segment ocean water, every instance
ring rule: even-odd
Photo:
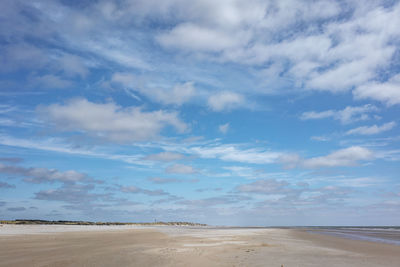
[[[347,238],[355,240],[359,240],[384,243],[392,244],[400,246],[400,227],[311,227],[313,228],[308,228],[308,232],[313,233],[323,234],[340,237]]]

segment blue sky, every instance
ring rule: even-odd
[[[312,1],[288,0],[280,1],[198,0],[40,1],[1,0],[0,29],[0,213],[2,219],[33,218],[57,220],[122,221],[190,221],[221,225],[400,225],[400,133],[399,129],[400,99],[400,1]]]

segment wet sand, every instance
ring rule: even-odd
[[[301,230],[287,229],[221,229],[174,227],[106,227],[76,226],[71,228],[67,226],[58,227],[50,226],[21,226],[16,225],[0,227],[0,266],[183,266],[300,266],[399,266],[400,258],[400,246],[344,239],[337,237],[315,234],[311,234]]]

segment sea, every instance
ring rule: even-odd
[[[313,233],[329,235],[334,236],[356,240],[360,240],[367,241],[384,243],[398,245],[400,246],[400,226],[376,226],[362,227],[358,226],[342,227],[333,226],[331,227],[308,227],[306,228],[308,232]]]

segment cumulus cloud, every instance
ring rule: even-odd
[[[225,91],[223,92],[218,93],[211,95],[208,99],[208,105],[211,110],[219,112],[220,111],[228,111],[232,109],[236,108],[243,104],[244,104],[244,96],[234,92]]]
[[[175,165],[168,166],[165,170],[166,173],[184,174],[193,174],[197,172],[198,171],[191,166],[186,165],[182,164],[173,164]]]
[[[23,167],[0,164],[0,173],[3,173],[11,175],[21,176],[25,177],[24,181],[34,183],[57,182],[68,183],[72,183],[84,181],[95,181],[85,174],[77,172],[73,170],[65,171],[66,172],[61,172],[55,169],[39,168],[27,168]]]
[[[368,126],[363,126],[352,129],[346,132],[347,135],[372,135],[381,133],[390,130],[396,126],[396,123],[392,121],[384,124],[380,126],[376,125]]]
[[[358,121],[369,120],[371,117],[370,113],[378,111],[378,109],[375,105],[367,104],[363,106],[348,106],[341,110],[328,110],[319,112],[315,111],[311,111],[305,112],[301,114],[300,119],[305,120],[314,120],[328,118],[332,118],[336,120],[339,120],[342,124],[346,124]]]
[[[58,130],[73,132],[82,132],[86,134],[111,141],[121,142],[150,140],[158,137],[161,130],[168,126],[172,126],[180,133],[185,132],[188,128],[186,124],[179,119],[177,112],[156,111],[146,112],[137,107],[130,107],[124,108],[112,102],[101,104],[94,103],[84,99],[73,99],[64,104],[54,104],[47,106],[41,106],[37,108],[37,112],[46,120],[52,122]]]
[[[179,153],[170,152],[166,151],[168,152],[162,152],[155,154],[151,154],[144,157],[145,160],[156,161],[161,161],[168,162],[183,159],[184,157],[184,155]]]

